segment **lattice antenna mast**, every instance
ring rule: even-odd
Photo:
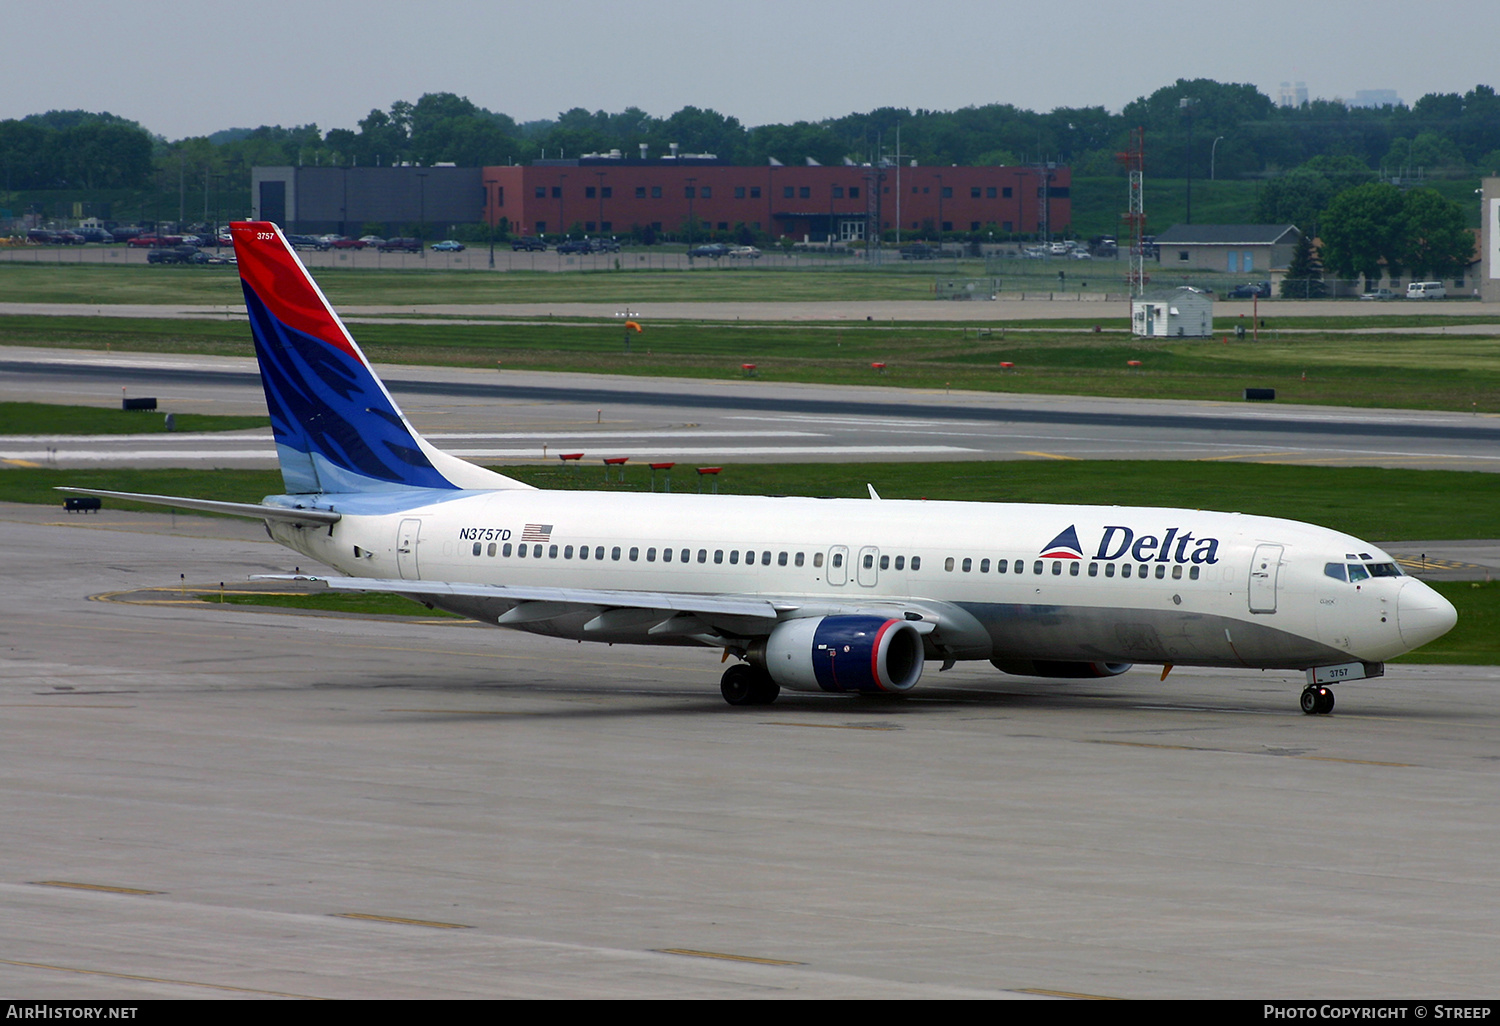
[[[1144,208],[1143,188],[1144,174],[1144,129],[1140,126],[1130,134],[1129,150],[1115,156],[1127,169],[1129,182],[1129,208],[1122,216],[1130,242],[1130,268],[1126,275],[1132,295],[1138,296],[1142,294],[1149,279],[1145,272],[1145,247],[1144,239],[1146,219]]]

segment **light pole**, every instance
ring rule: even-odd
[[[696,177],[689,177],[685,179],[687,197],[689,206],[688,233],[687,244],[690,258],[693,243],[694,231],[694,210],[695,188]]]
[[[1196,98],[1182,97],[1179,102],[1179,108],[1185,112],[1187,119],[1187,131],[1186,168],[1187,175],[1186,192],[1186,206],[1185,223],[1192,224],[1191,195],[1192,173],[1192,137],[1193,109],[1197,102]]]
[[[497,229],[497,223],[495,219],[498,179],[486,179],[485,184],[489,210],[488,222],[489,246],[489,259],[488,263],[489,269],[495,269],[495,245]]]
[[[419,248],[419,258],[425,259],[426,250],[425,245],[425,182],[428,172],[424,171],[416,171],[419,182],[419,234],[418,238]]]
[[[1216,137],[1211,147],[1211,181],[1216,179],[1216,151],[1217,143],[1225,138],[1223,135]]]
[[[607,172],[600,171],[596,171],[595,174],[598,180],[597,193],[598,191],[598,207],[599,211],[597,224],[599,234],[602,238],[604,231],[603,225],[604,221],[603,217],[604,209],[604,187],[603,183]]]

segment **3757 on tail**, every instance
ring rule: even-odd
[[[766,705],[784,688],[820,692],[901,693],[917,687],[928,662],[986,660],[1007,673],[1066,678],[1115,675],[1136,663],[1306,670],[1301,708],[1311,714],[1332,710],[1331,683],[1381,675],[1384,661],[1437,638],[1457,622],[1453,606],[1379,549],[1352,536],[1292,520],[1171,508],[917,501],[860,500],[539,490],[436,449],[410,425],[277,225],[238,221],[231,229],[286,492],[257,504],[79,489],[88,492],[261,518],[276,541],[339,572],[324,578],[331,589],[398,593],[491,624],[556,637],[622,644],[698,646],[735,657],[720,684],[730,705]]]

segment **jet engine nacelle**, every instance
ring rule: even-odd
[[[921,634],[909,621],[872,615],[840,615],[783,621],[771,632],[760,655],[765,671],[779,684],[794,690],[807,691],[895,693],[907,691],[917,684],[923,670],[924,654]]]
[[[992,659],[992,665],[1008,674],[1054,678],[1098,678],[1120,675],[1131,669],[1133,664],[1120,663],[1072,661],[1021,660],[1006,660]]]

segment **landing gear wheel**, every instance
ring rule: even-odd
[[[1303,712],[1310,715],[1324,715],[1332,711],[1335,701],[1333,692],[1327,687],[1318,686],[1305,688],[1300,697],[1300,706]]]
[[[734,706],[769,705],[779,696],[780,686],[767,675],[746,664],[736,664],[726,670],[721,680],[721,693],[727,703]]]

